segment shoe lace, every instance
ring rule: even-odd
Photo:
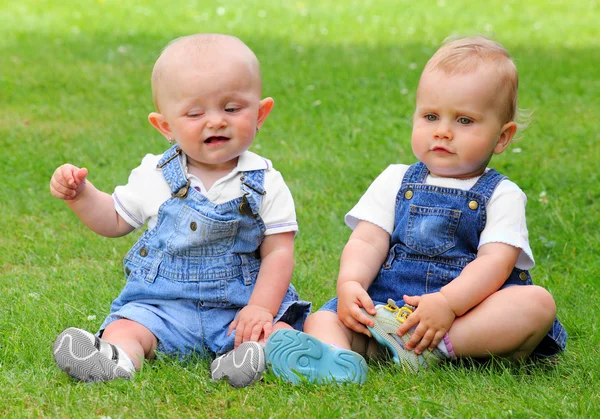
[[[387,300],[387,305],[383,307],[393,313],[396,313],[396,318],[400,323],[404,323],[410,314],[412,314],[417,307],[407,304],[403,305],[402,307],[398,307],[395,301],[391,298]]]

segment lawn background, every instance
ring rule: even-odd
[[[600,6],[597,1],[375,1],[343,0],[267,1],[140,1],[10,0],[0,3],[0,390],[0,417],[330,417],[600,417],[600,258],[598,162],[600,158],[598,123],[600,119]],[[520,74],[519,105],[534,112],[531,123],[521,140],[491,164],[521,186],[528,196],[528,227],[537,264],[532,273],[535,282],[547,288],[556,298],[559,317],[569,332],[568,350],[555,365],[515,366],[502,361],[481,365],[451,365],[416,376],[394,367],[373,365],[366,386],[287,386],[268,374],[263,383],[239,391],[209,380],[206,359],[182,364],[165,359],[148,364],[133,380],[99,384],[76,383],[55,367],[51,352],[52,339],[68,325],[96,330],[124,283],[120,261],[139,234],[117,239],[104,239],[87,230],[63,203],[49,196],[48,181],[55,168],[66,161],[88,168],[94,185],[108,192],[124,182],[146,153],[161,153],[168,144],[146,121],[152,107],[149,80],[152,65],[162,47],[174,37],[197,32],[221,32],[237,35],[253,49],[261,61],[265,96],[274,97],[276,106],[251,149],[273,160],[294,194],[301,231],[296,240],[296,268],[293,281],[303,297],[318,307],[334,294],[339,255],[349,234],[342,218],[378,174],[390,164],[414,162],[410,147],[410,125],[416,84],[424,64],[446,35],[485,34],[503,43],[515,58]]]

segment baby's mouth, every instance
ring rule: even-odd
[[[229,138],[228,137],[220,136],[211,136],[204,141],[205,144],[215,144],[225,142],[229,140]]]
[[[431,151],[441,153],[445,153],[452,154],[447,148],[439,146],[436,146],[432,148]]]

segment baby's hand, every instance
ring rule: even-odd
[[[374,321],[367,317],[361,308],[363,308],[369,313],[375,315],[376,313],[372,300],[364,288],[357,281],[349,281],[342,284],[338,287],[338,316],[345,326],[356,332],[371,336],[365,325],[373,326]]]
[[[452,310],[446,299],[440,292],[417,296],[404,296],[403,300],[407,303],[418,307],[398,329],[398,334],[402,336],[404,333],[408,332],[411,327],[417,325],[406,345],[407,350],[415,349],[415,353],[420,354],[427,348],[433,350],[443,338],[450,328],[456,316]]]
[[[64,164],[56,169],[50,181],[50,190],[53,196],[60,199],[67,200],[73,200],[82,192],[85,187],[85,182],[88,172],[87,168],[79,168],[70,164]]]
[[[256,305],[248,305],[241,310],[229,326],[228,336],[235,330],[236,333],[234,345],[236,348],[242,343],[248,341],[253,341],[266,340],[272,331],[273,323],[273,316],[270,311],[263,307]]]

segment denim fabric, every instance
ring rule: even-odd
[[[459,275],[463,268],[476,258],[480,235],[486,224],[486,206],[495,188],[505,177],[493,169],[486,172],[469,191],[430,185],[424,183],[429,171],[425,165],[420,162],[411,166],[406,173],[396,198],[395,227],[390,242],[390,251],[376,278],[369,288],[368,293],[374,301],[383,302],[390,298],[403,305],[402,295],[419,295],[436,292]],[[556,319],[553,327],[533,353],[537,355],[550,356],[565,349],[567,333],[561,324]],[[533,284],[529,272],[515,267],[502,287]],[[335,298],[321,308],[336,312],[338,302]]]
[[[160,206],[156,227],[145,232],[124,258],[124,268],[127,279],[126,286],[112,305],[110,314],[101,327],[101,332],[114,320],[125,318],[138,322],[149,329],[158,338],[158,351],[184,356],[192,352],[209,355],[219,355],[232,349],[235,333],[227,336],[227,328],[240,309],[246,306],[254,289],[260,265],[259,248],[264,238],[264,223],[258,214],[263,194],[264,170],[244,172],[241,186],[244,196],[222,204],[215,204],[189,185],[178,155],[177,146],[173,146],[163,156],[158,164],[172,192],[172,197]],[[290,285],[274,321],[283,320],[300,331],[310,311],[310,303],[299,300],[296,290]]]

